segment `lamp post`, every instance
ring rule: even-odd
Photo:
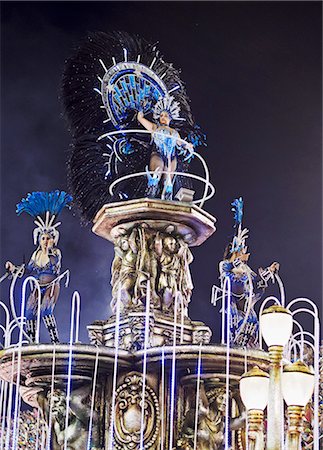
[[[315,377],[306,364],[300,361],[296,361],[295,363],[284,366],[282,377],[282,390],[284,399],[287,405],[288,423],[287,446],[287,450],[298,450],[300,447],[300,439],[302,430],[304,409],[313,394]]]
[[[267,416],[267,450],[281,450],[282,446],[283,424],[283,402],[281,388],[281,364],[283,353],[283,349],[288,341],[292,331],[293,323],[293,319],[290,311],[279,305],[274,305],[264,310],[260,318],[260,326],[263,337],[269,349],[270,369],[269,373],[270,377]]]
[[[263,420],[264,414],[263,412],[267,405],[268,399],[269,379],[269,375],[256,366],[249,371],[243,374],[240,380],[240,393],[241,399],[245,406],[248,414],[247,421],[248,421],[247,436],[249,446],[249,450],[263,450],[264,446],[263,425]]]

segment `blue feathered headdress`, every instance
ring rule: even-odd
[[[20,203],[17,204],[17,209],[16,211],[19,216],[23,211],[34,217],[42,216],[48,212],[52,215],[58,216],[64,207],[69,205],[72,201],[72,196],[63,191],[56,190],[51,192],[35,192],[29,193],[25,199],[23,198]]]
[[[234,213],[234,217],[235,223],[234,227],[236,227],[242,224],[243,210],[243,201],[242,197],[239,198],[234,200],[231,204],[232,208],[231,209]]]
[[[55,244],[57,244],[59,236],[59,232],[56,228],[60,225],[60,222],[54,224],[55,220],[65,206],[69,207],[72,200],[72,196],[63,191],[56,190],[51,192],[34,192],[30,193],[17,204],[17,210],[16,208],[17,216],[25,212],[35,219],[34,223],[38,226],[34,231],[34,242],[36,245],[39,234],[47,233],[53,236]]]
[[[230,253],[240,252],[247,253],[247,246],[245,245],[245,241],[248,237],[249,230],[246,228],[242,229],[243,205],[243,201],[242,197],[241,197],[234,200],[231,204],[232,208],[231,209],[234,213],[234,227],[237,228],[237,232],[233,239],[230,251]]]

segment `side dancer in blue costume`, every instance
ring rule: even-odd
[[[275,262],[265,269],[260,268],[257,275],[248,265],[249,255],[245,242],[248,237],[249,229],[242,229],[243,201],[241,197],[231,204],[234,214],[236,233],[231,243],[227,246],[224,257],[219,266],[221,285],[223,290],[226,278],[229,278],[231,287],[230,308],[230,345],[246,347],[256,347],[258,343],[258,333],[259,327],[257,314],[254,309],[256,302],[261,299],[268,285],[268,280],[275,281],[274,274],[278,272],[279,268],[279,264]],[[253,288],[256,283],[256,290]],[[260,279],[257,280],[258,275]]]
[[[10,261],[6,262],[5,266],[8,272],[15,274],[18,270],[22,276],[22,268],[24,274],[33,276],[39,282],[40,292],[40,315],[49,333],[52,343],[59,343],[57,325],[53,311],[58,299],[60,288],[60,281],[64,276],[68,275],[68,270],[61,274],[61,264],[62,256],[60,251],[57,247],[59,236],[57,228],[60,224],[60,222],[55,223],[55,220],[64,207],[72,201],[72,197],[63,191],[56,191],[51,192],[33,192],[30,194],[17,205],[17,215],[25,212],[35,218],[34,222],[37,226],[33,232],[34,242],[37,247],[26,267],[17,266]],[[30,294],[27,301],[25,313],[26,323],[26,331],[32,343],[35,342],[36,332],[36,324],[38,304],[38,290],[36,287]]]

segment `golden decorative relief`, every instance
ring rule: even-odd
[[[114,426],[114,448],[118,450],[132,450],[139,449],[141,437],[142,415],[143,413],[143,444],[145,449],[149,449],[153,447],[158,437],[160,428],[160,415],[158,398],[153,390],[149,385],[145,384],[144,408],[142,408],[142,400],[143,382],[142,375],[132,372],[125,379],[123,384],[116,391],[115,411]]]
[[[115,241],[115,255],[112,265],[112,276],[111,280],[112,290],[112,297],[111,308],[115,312],[118,298],[120,298],[121,311],[135,309],[139,306],[145,304],[147,291],[147,283],[150,282],[151,304],[154,308],[165,313],[173,313],[175,301],[177,302],[177,308],[186,318],[188,314],[187,310],[191,297],[193,286],[189,265],[194,260],[187,243],[176,233],[176,229],[172,225],[161,231],[157,231],[144,223],[122,233]]]

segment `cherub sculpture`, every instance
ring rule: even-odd
[[[65,192],[56,190],[52,192],[33,192],[30,194],[17,205],[17,215],[25,212],[33,217],[37,226],[33,232],[34,244],[38,246],[31,257],[27,266],[18,266],[9,261],[6,262],[5,267],[10,274],[31,275],[38,281],[40,290],[40,299],[37,287],[32,290],[27,301],[25,314],[26,320],[26,331],[31,341],[34,342],[36,334],[36,325],[38,310],[38,302],[40,301],[40,315],[49,333],[52,343],[59,343],[57,325],[53,312],[59,296],[60,288],[60,280],[69,274],[68,270],[61,274],[61,264],[62,256],[60,251],[57,247],[59,236],[57,228],[61,222],[54,223],[57,217],[65,206],[68,206],[73,198]]]
[[[237,230],[232,242],[227,247],[223,259],[219,265],[221,287],[223,290],[228,277],[231,285],[230,310],[230,345],[234,345],[250,347],[255,347],[258,342],[258,319],[254,307],[255,303],[261,298],[268,285],[268,280],[275,281],[274,275],[279,271],[279,264],[275,262],[265,269],[260,268],[258,272],[260,279],[256,284],[257,274],[249,267],[248,262],[250,253],[247,253],[247,247],[245,243],[249,230],[245,228],[242,230],[243,201],[241,197],[232,203],[235,221],[235,226]]]
[[[149,172],[153,172],[153,174],[148,173],[148,185],[146,193],[149,197],[156,197],[158,192],[160,179],[163,179],[163,187],[161,199],[172,199],[174,173],[177,167],[177,153],[187,153],[188,157],[193,154],[194,148],[192,143],[182,141],[179,133],[175,129],[170,127],[170,122],[175,119],[179,119],[180,108],[179,103],[175,101],[173,97],[168,95],[156,102],[153,116],[156,124],[146,119],[142,111],[138,112],[137,119],[146,130],[150,131],[152,135],[153,147],[150,158],[149,168]]]

